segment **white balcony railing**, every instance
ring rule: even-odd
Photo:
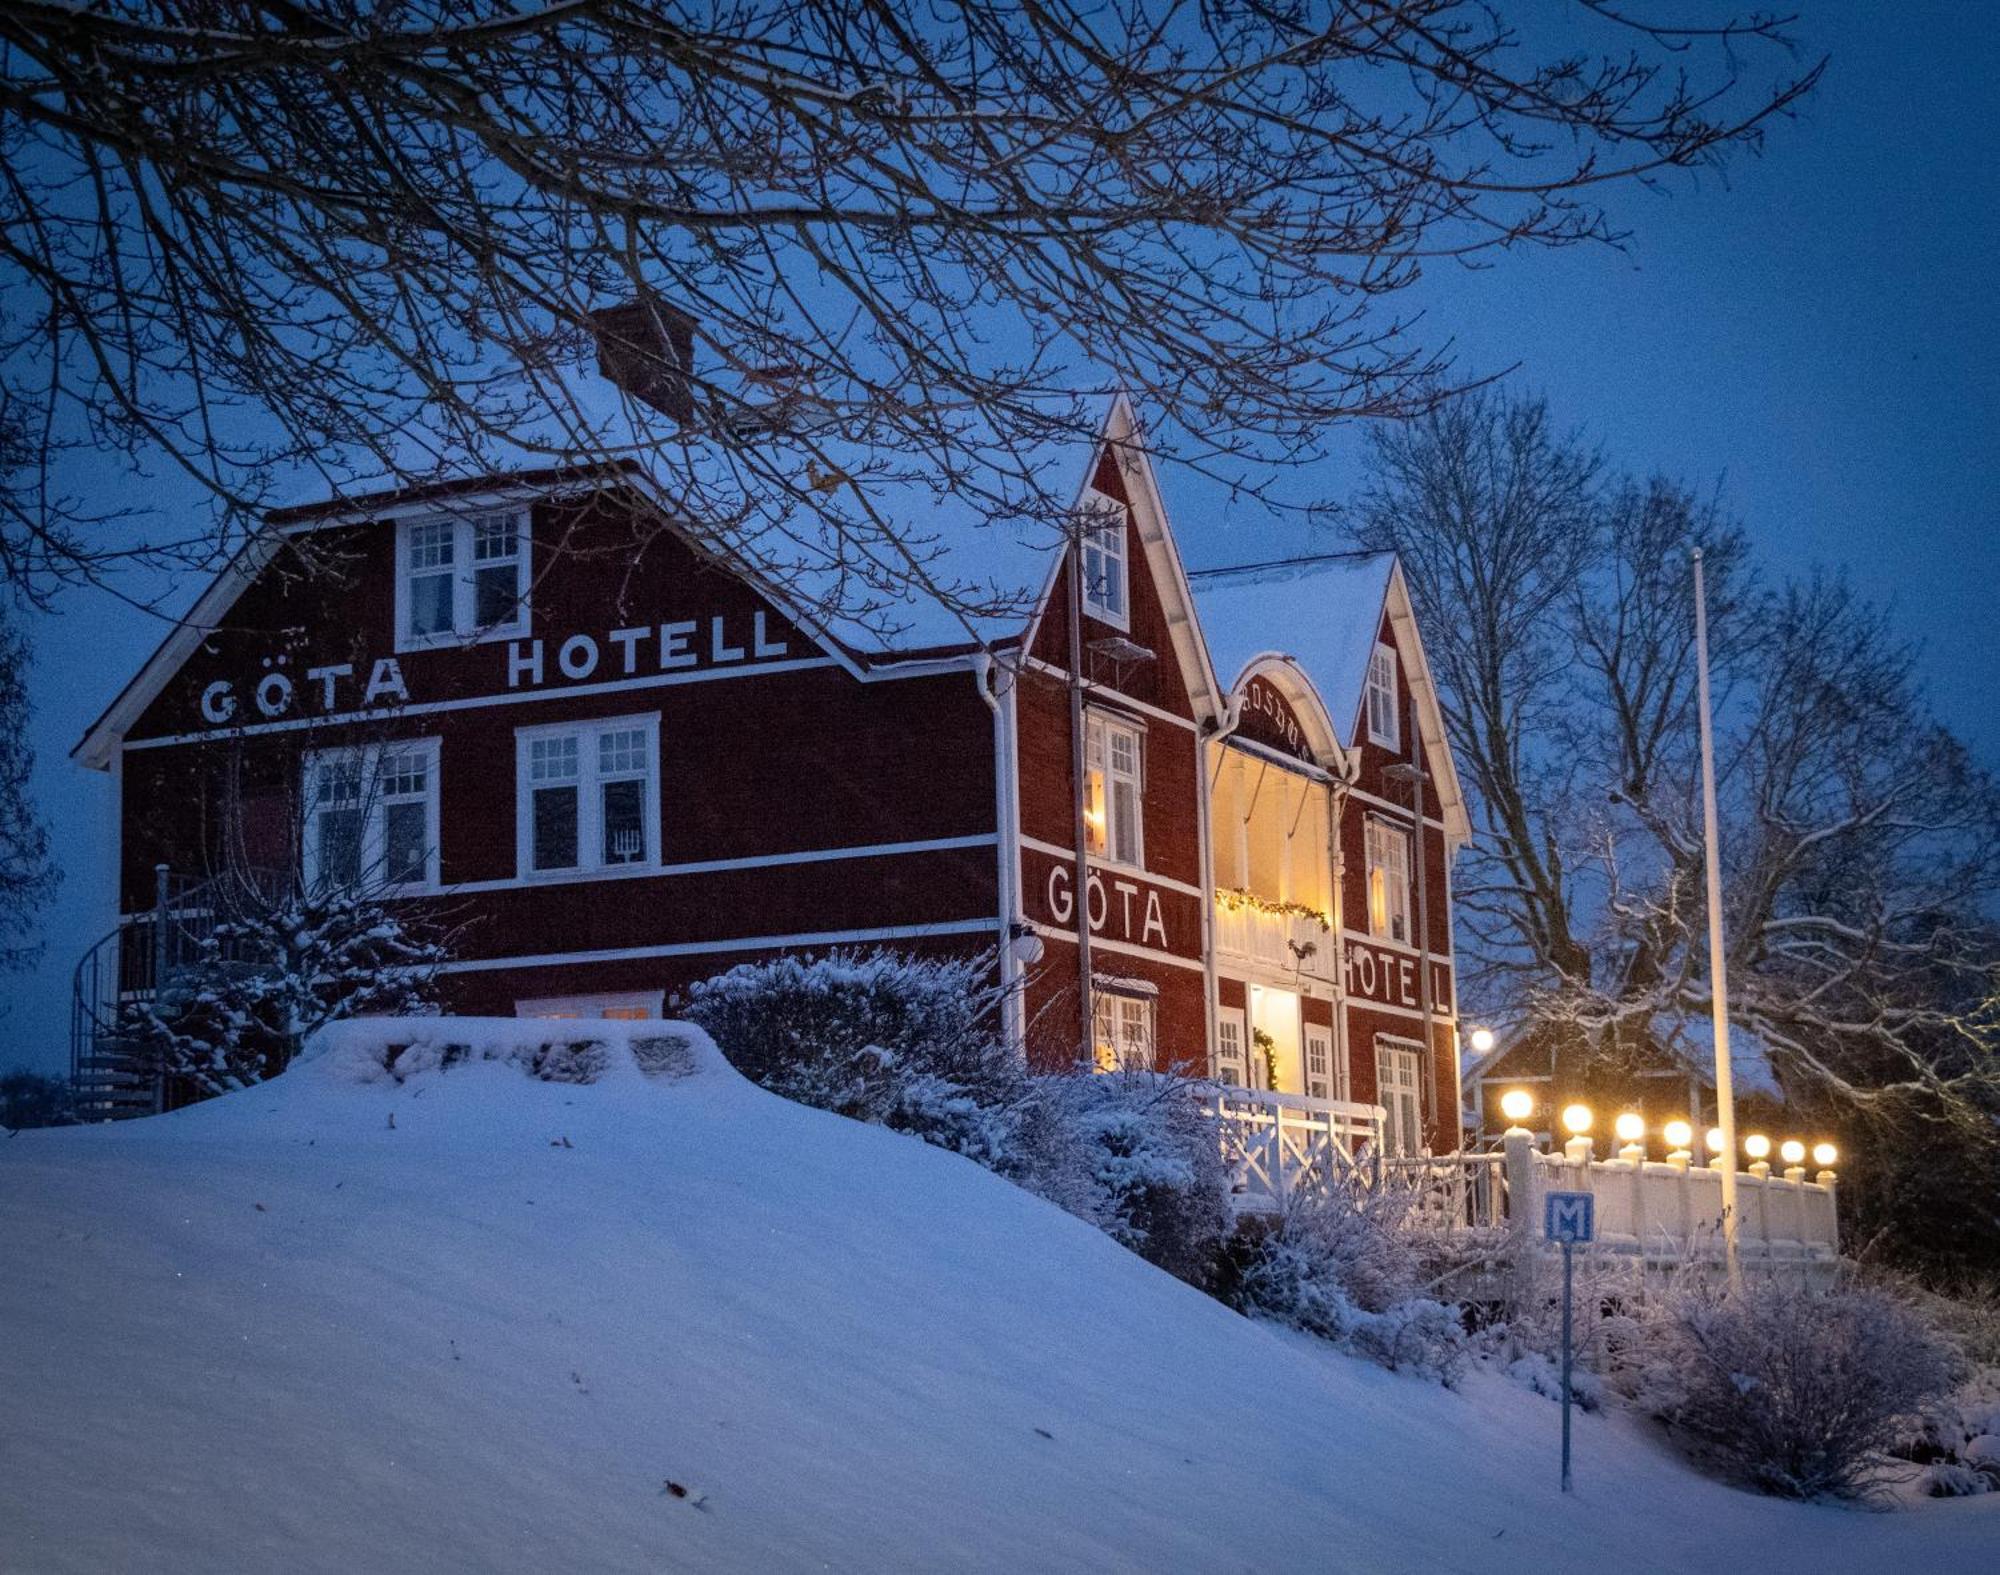
[[[1378,1106],[1231,1087],[1217,1087],[1210,1107],[1221,1124],[1225,1156],[1231,1168],[1238,1208],[1252,1212],[1279,1208],[1294,1194],[1322,1189],[1331,1179],[1362,1173],[1380,1151],[1384,1111]]]
[[[1331,932],[1316,915],[1267,910],[1218,895],[1215,914],[1215,944],[1219,953],[1285,972],[1299,972],[1331,980],[1335,970],[1335,945]]]

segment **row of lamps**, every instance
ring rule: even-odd
[[[1594,1113],[1588,1105],[1572,1102],[1560,1111],[1560,1123],[1570,1135],[1564,1148],[1571,1161],[1589,1160]],[[1621,1144],[1618,1159],[1635,1164],[1645,1161],[1646,1122],[1640,1113],[1626,1110],[1615,1118],[1614,1131]],[[1660,1134],[1669,1146],[1667,1162],[1685,1169],[1691,1164],[1695,1127],[1685,1119],[1664,1122]],[[1526,1089],[1514,1088],[1501,1094],[1500,1109],[1514,1130],[1521,1130],[1535,1112],[1535,1099]],[[1771,1170],[1772,1139],[1754,1132],[1743,1139],[1743,1150],[1750,1160],[1749,1172],[1766,1179]],[[1777,1146],[1787,1181],[1804,1181],[1807,1145],[1791,1138]],[[1839,1150],[1831,1142],[1820,1142],[1810,1149],[1811,1158],[1819,1168],[1818,1182],[1831,1186]],[[1723,1133],[1717,1126],[1703,1135],[1711,1169],[1720,1171],[1725,1164]]]

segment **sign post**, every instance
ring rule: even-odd
[[[1545,1195],[1544,1238],[1561,1245],[1563,1259],[1562,1348],[1561,1382],[1562,1398],[1561,1490],[1566,1493],[1572,1490],[1571,1459],[1573,1249],[1577,1243],[1589,1244],[1594,1238],[1594,1195],[1587,1192],[1550,1192]]]

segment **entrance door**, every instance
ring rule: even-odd
[[[1253,1041],[1250,1051],[1252,1086],[1290,1093],[1304,1093],[1300,998],[1296,992],[1252,985],[1250,1021]]]
[[[1420,1052],[1417,1047],[1378,1040],[1378,1101],[1385,1109],[1384,1145],[1390,1156],[1408,1156],[1426,1152],[1423,1135],[1420,1092],[1421,1083]]]

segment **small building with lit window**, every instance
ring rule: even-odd
[[[885,946],[988,957],[1006,986],[1006,1032],[1033,1062],[1183,1066],[1275,1107],[1352,1112],[1388,1152],[1456,1146],[1458,1102],[1449,866],[1467,825],[1409,597],[1393,558],[1343,557],[1200,572],[1183,565],[1133,411],[1120,399],[1076,456],[1077,511],[1039,534],[927,515],[925,529],[1017,599],[1018,613],[971,621],[910,601],[900,621],[845,619],[687,538],[642,469],[523,473],[278,511],[90,730],[76,758],[118,782],[118,931],[136,945],[165,868],[183,884],[240,865],[448,914],[455,941],[442,980],[451,1008],[481,1014],[655,1016],[691,981],[778,952]]]

